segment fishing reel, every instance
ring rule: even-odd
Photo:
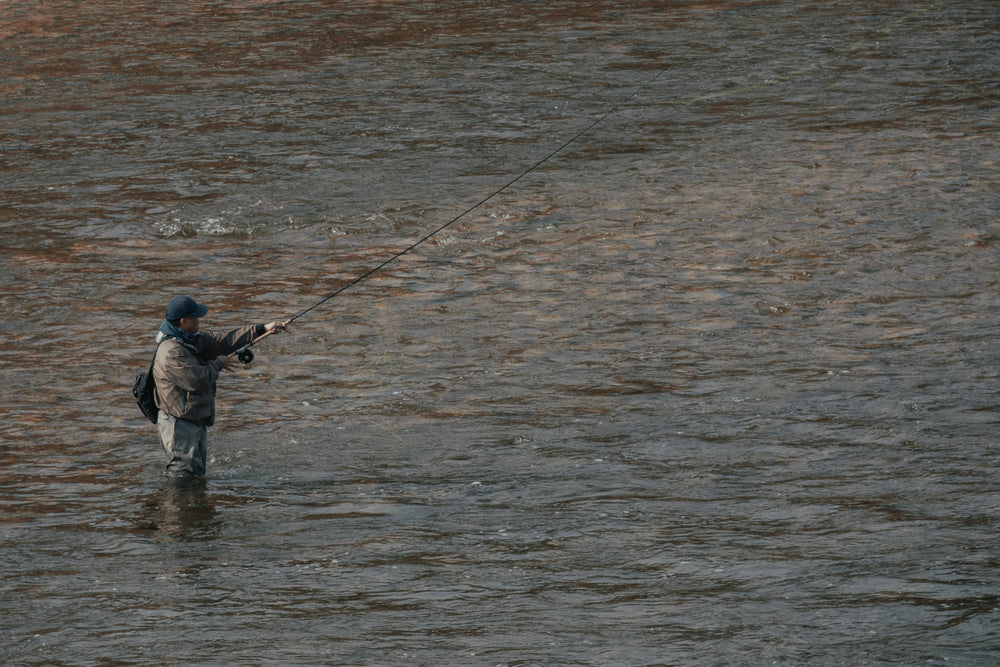
[[[253,361],[254,355],[250,348],[251,346],[265,338],[277,332],[286,330],[287,321],[279,326],[275,326],[268,330],[245,345],[240,349],[236,351],[237,358],[242,364],[247,365]]]

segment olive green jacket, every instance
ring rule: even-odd
[[[158,338],[159,344],[153,364],[153,377],[155,382],[156,404],[160,410],[171,416],[207,426],[214,424],[216,384],[223,364],[216,357],[232,353],[264,333],[265,325],[260,324],[242,327],[223,334],[208,332],[199,332],[192,343],[160,334]]]

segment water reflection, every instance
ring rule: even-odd
[[[0,664],[180,663],[193,654],[212,664],[993,664],[1000,641],[996,573],[998,363],[996,93],[1000,33],[995,3],[630,2],[463,3],[222,0],[203,13],[180,3],[57,3],[41,0],[0,8],[3,161],[0,167],[0,308],[0,546],[4,568]],[[663,76],[571,148],[415,252],[300,322],[294,335],[264,342],[252,368],[223,377],[208,481],[164,482],[155,429],[141,420],[127,391],[133,374],[146,369],[168,289],[203,295],[219,328],[307,307],[519,173],[666,66]]]
[[[206,480],[176,477],[165,480],[157,492],[147,497],[143,503],[143,512],[139,519],[140,527],[144,530],[174,539],[185,540],[203,540],[217,537],[222,526],[216,507],[216,499],[208,492]]]

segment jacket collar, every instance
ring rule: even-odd
[[[157,344],[168,338],[174,338],[189,348],[196,349],[196,343],[201,333],[193,333],[185,331],[174,325],[170,321],[164,320],[160,327],[156,337]]]

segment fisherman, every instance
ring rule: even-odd
[[[206,469],[207,445],[207,427],[214,424],[216,383],[222,369],[234,369],[239,363],[235,351],[263,336],[287,330],[288,321],[244,326],[225,333],[216,333],[200,330],[200,319],[207,314],[208,308],[186,295],[173,297],[167,305],[165,319],[157,335],[158,345],[153,364],[156,400],[159,411],[157,425],[160,441],[168,458],[167,471],[170,475],[184,477],[204,477]]]

